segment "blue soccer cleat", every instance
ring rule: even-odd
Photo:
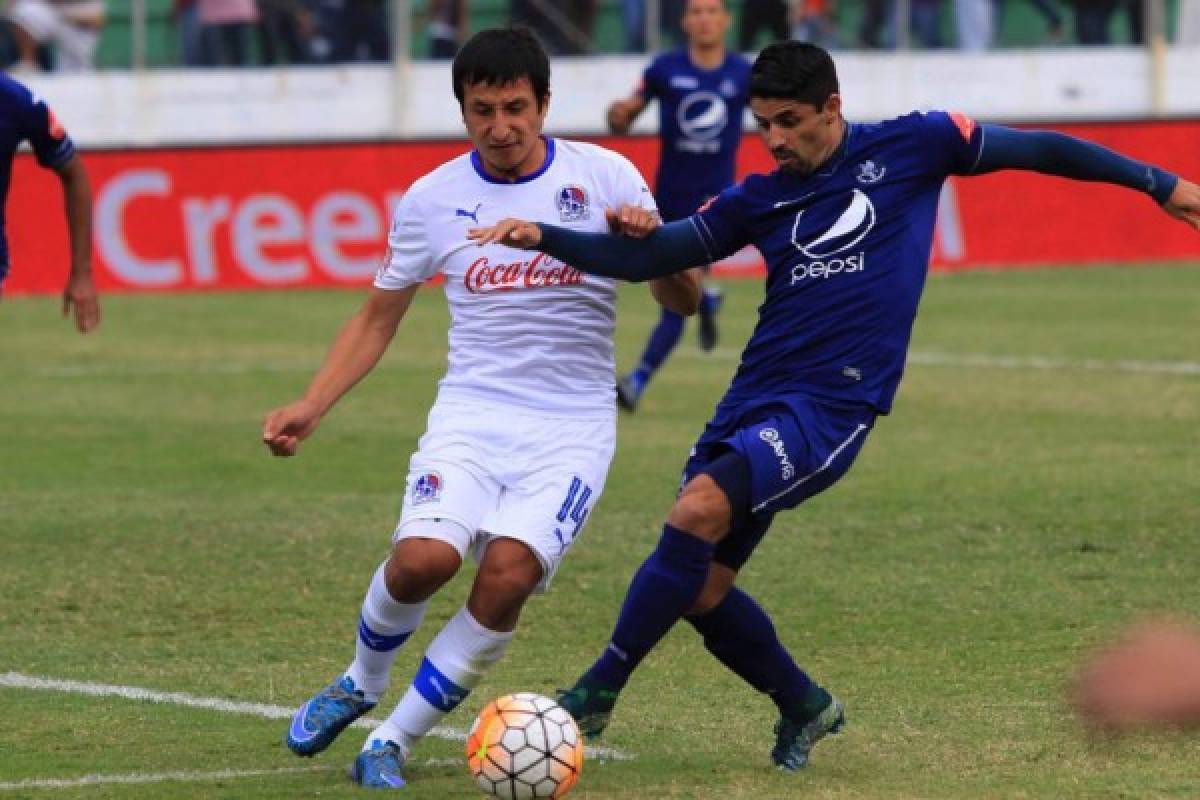
[[[593,740],[602,734],[609,722],[618,697],[618,691],[603,687],[593,682],[585,674],[571,689],[559,690],[556,700],[575,720],[582,734],[589,740]]]
[[[782,716],[775,727],[776,741],[771,753],[772,762],[782,771],[789,772],[798,772],[807,765],[812,748],[821,739],[828,735],[837,734],[845,724],[844,707],[836,698],[830,697],[830,702],[817,716],[806,723],[800,723]]]
[[[635,411],[641,395],[645,388],[646,380],[640,377],[638,373],[634,372],[619,379],[616,386],[617,402],[620,408],[629,412]]]
[[[370,749],[360,752],[352,767],[351,776],[355,782],[367,788],[396,789],[403,787],[405,782],[401,775],[401,770],[407,756],[396,743],[390,741],[374,740],[370,744]]]
[[[286,737],[286,744],[291,751],[300,756],[310,757],[326,749],[347,726],[375,707],[375,703],[366,700],[362,691],[357,689],[350,676],[344,676],[309,699],[294,715]]]

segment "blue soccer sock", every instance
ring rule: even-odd
[[[703,289],[698,311],[702,315],[715,315],[720,309],[723,299],[723,293],[719,288],[711,287],[706,285]]]
[[[660,317],[648,340],[637,369],[633,373],[641,389],[649,379],[662,365],[676,346],[683,333],[685,321],[685,317],[663,308]]]
[[[593,683],[615,690],[622,688],[641,661],[693,604],[703,588],[714,548],[712,544],[667,524],[654,552],[646,559],[632,580],[609,645],[600,658],[587,673]]]
[[[829,703],[829,695],[798,667],[782,644],[769,617],[753,598],[734,586],[721,603],[705,614],[689,616],[688,620],[703,637],[706,648],[723,664],[757,690],[768,694],[783,715],[793,720],[806,721],[816,716]]]

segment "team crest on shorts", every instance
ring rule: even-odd
[[[589,204],[587,195],[582,186],[570,184],[560,188],[556,195],[557,205],[562,223],[583,220],[589,218]]]
[[[414,505],[418,505],[439,500],[443,483],[442,478],[438,472],[429,472],[419,476],[413,484],[412,499]]]

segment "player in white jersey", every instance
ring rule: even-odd
[[[432,641],[409,689],[385,723],[369,735],[352,773],[363,786],[401,787],[401,769],[412,745],[464,699],[506,649],[525,601],[535,591],[544,590],[602,492],[615,441],[613,333],[615,288],[611,280],[589,276],[553,259],[500,246],[478,247],[465,239],[466,229],[518,214],[584,231],[604,231],[613,223],[626,234],[643,235],[658,224],[652,198],[643,179],[625,158],[593,145],[541,136],[549,98],[549,64],[538,42],[525,30],[493,30],[480,33],[465,45],[452,66],[453,82],[474,151],[445,164],[414,183],[397,207],[389,236],[389,255],[364,306],[344,327],[302,399],[268,414],[262,436],[274,455],[292,455],[338,399],[373,368],[385,350],[422,281],[441,273],[451,311],[449,364],[417,453],[411,459],[404,502],[390,557],[377,569],[364,600],[353,664],[300,708],[293,719],[285,741],[297,755],[315,755],[379,700],[398,649],[419,625],[430,597],[457,572],[468,553],[480,564],[467,602]],[[700,299],[699,278],[687,273],[651,285],[658,302],[682,313],[694,313]]]

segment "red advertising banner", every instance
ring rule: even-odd
[[[468,148],[465,142],[382,143],[86,153],[84,157],[95,192],[95,267],[101,289],[167,291],[367,285],[384,251],[391,207],[413,180]],[[934,252],[934,268],[957,269],[1107,261],[1200,260],[1200,235],[1163,214],[1147,197],[1111,186],[1073,184],[1066,180],[1024,173],[1010,172],[949,182],[942,196]],[[4,290],[11,294],[60,291],[69,260],[61,193],[56,178],[24,154],[17,159],[7,210],[12,270]],[[1200,122],[1150,122],[1057,126],[1059,130],[1084,137],[1187,176],[1200,176]],[[600,140],[627,155],[651,178],[657,162],[657,141],[651,137]],[[748,136],[739,158],[742,173],[771,169],[771,160],[756,137]],[[724,264],[725,272],[760,271],[758,258],[749,253]]]

